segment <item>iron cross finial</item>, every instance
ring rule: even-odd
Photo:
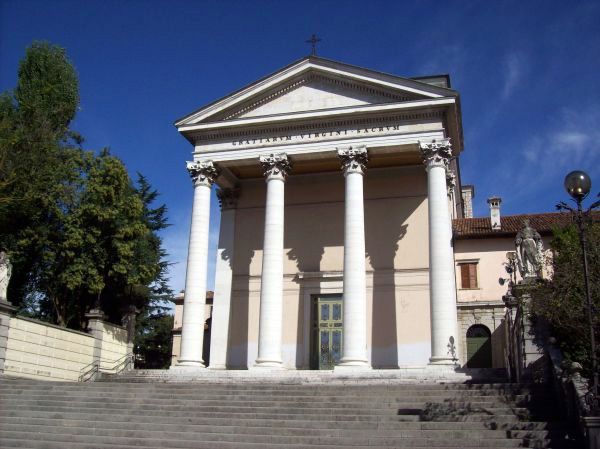
[[[311,38],[308,40],[304,42],[309,43],[312,45],[312,50],[311,55],[316,55],[316,44],[322,40],[315,35],[317,34],[312,34]]]

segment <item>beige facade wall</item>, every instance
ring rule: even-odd
[[[125,328],[104,322],[100,341],[92,335],[64,328],[43,322],[26,318],[12,316],[10,320],[4,370],[4,374],[12,376],[34,378],[46,380],[77,381],[82,369],[91,364],[94,360],[95,351],[100,354],[101,369],[109,369],[114,366],[114,362],[126,355],[130,348],[127,343],[127,332]]]
[[[507,261],[506,254],[510,251],[515,251],[514,237],[504,237],[502,238],[485,238],[458,240],[454,241],[454,249],[456,266],[457,298],[458,302],[483,301],[501,301],[502,296],[507,292],[507,285],[500,285],[499,278],[507,279],[509,277],[505,270],[503,263]],[[460,262],[476,262],[478,270],[478,289],[462,289],[459,266]],[[544,248],[549,248],[549,237],[543,237]],[[549,251],[545,250],[546,256],[549,256]],[[517,274],[517,280],[522,279]]]
[[[501,285],[499,279],[508,279],[510,275],[505,271],[506,253],[515,250],[514,237],[462,239],[454,241],[454,251],[456,267],[456,276],[459,330],[460,334],[459,359],[463,366],[467,361],[466,346],[466,334],[468,329],[475,324],[485,325],[490,331],[492,336],[492,362],[494,368],[501,368],[505,366],[504,352],[505,346],[503,323],[504,311],[504,304],[501,297],[507,293],[507,284]],[[477,275],[478,287],[472,289],[462,288],[460,263],[471,262],[477,263]],[[544,248],[549,248],[549,237],[543,237]],[[517,272],[517,281],[521,279]],[[547,249],[546,257],[550,256]]]
[[[428,226],[426,173],[422,165],[401,168],[368,170],[364,180],[367,292],[368,352],[374,367],[390,367],[426,364],[430,354],[428,263]],[[287,368],[308,369],[310,354],[310,297],[321,294],[342,294],[342,284],[344,224],[344,179],[341,172],[291,176],[286,183],[284,248],[284,282],[283,361]],[[236,233],[234,257],[234,282],[233,287],[228,362],[231,368],[245,368],[253,365],[257,354],[261,268],[264,219],[265,184],[262,179],[242,183],[236,218]]]

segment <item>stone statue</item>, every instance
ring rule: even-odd
[[[7,290],[9,282],[12,272],[12,265],[8,256],[4,251],[0,251],[0,301],[7,302]]]
[[[541,273],[542,259],[543,243],[540,234],[530,226],[529,219],[524,219],[524,227],[516,234],[515,243],[517,258],[517,263],[522,279],[541,278]]]

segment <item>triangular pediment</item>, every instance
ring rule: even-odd
[[[337,108],[407,101],[424,98],[417,95],[404,92],[396,92],[376,86],[337,77],[325,76],[317,72],[313,71],[261,95],[213,118],[216,119],[225,120],[237,118],[243,118],[312,111]]]
[[[389,103],[396,103],[452,96],[454,91],[421,82],[356,67],[316,57],[308,57],[256,82],[193,113],[176,122],[176,126],[183,126],[240,119],[356,107]]]

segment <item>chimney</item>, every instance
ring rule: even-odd
[[[502,200],[499,196],[495,196],[488,198],[487,202],[490,206],[490,210],[491,226],[492,230],[501,230],[500,205]]]
[[[463,185],[461,191],[463,203],[463,218],[473,218],[472,201],[475,195],[475,190],[473,185]]]

